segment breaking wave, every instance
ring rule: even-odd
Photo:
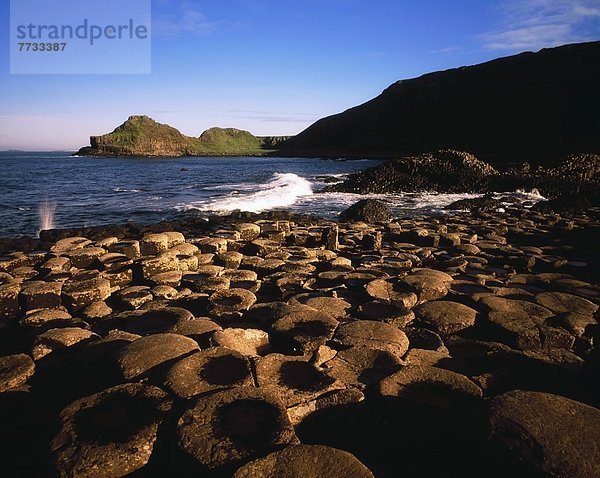
[[[266,183],[253,187],[251,191],[240,193],[237,189],[227,196],[221,196],[202,203],[193,203],[180,208],[184,210],[195,209],[203,211],[215,211],[224,212],[238,210],[252,212],[259,212],[280,207],[288,207],[293,205],[302,197],[311,196],[313,192],[311,182],[293,173],[275,173]]]

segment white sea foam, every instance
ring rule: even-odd
[[[240,190],[247,190],[244,193],[218,197],[203,203],[194,203],[179,208],[182,209],[196,209],[204,211],[219,211],[223,212],[237,210],[252,212],[258,212],[280,207],[288,207],[297,202],[299,198],[313,194],[311,183],[307,180],[293,173],[275,173],[267,183],[252,187],[252,192],[248,191],[248,185],[234,188]]]
[[[128,189],[117,187],[112,189],[113,192],[131,192],[138,193],[143,191],[140,189]]]

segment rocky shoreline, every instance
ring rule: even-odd
[[[0,392],[2,476],[121,477],[187,476],[244,477],[303,476],[359,477],[432,476],[600,476],[600,328],[598,324],[600,297],[600,209],[574,214],[551,214],[515,207],[503,212],[451,212],[441,217],[393,218],[376,204],[361,204],[345,214],[341,223],[280,213],[248,214],[151,226],[119,226],[45,232],[39,241],[5,243],[0,265]]]
[[[552,199],[566,195],[584,195],[591,205],[600,205],[600,156],[596,154],[572,154],[552,165],[540,166],[533,168],[527,163],[513,164],[501,171],[467,152],[449,149],[395,159],[375,167],[351,175],[343,182],[325,187],[323,192],[341,192],[365,194],[383,194],[405,192],[435,191],[439,193],[478,193],[483,194],[501,191],[531,190],[535,188],[544,196]]]

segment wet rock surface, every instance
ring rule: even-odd
[[[399,467],[406,476],[597,476],[600,391],[599,313],[600,213],[592,208],[584,214],[546,214],[512,207],[503,214],[480,210],[476,212],[448,212],[444,217],[375,218],[338,224],[304,216],[239,214],[206,222],[143,228],[106,227],[79,231],[47,231],[40,251],[7,251],[0,263],[0,421],[4,425],[0,446],[6,452],[0,466],[2,476],[288,476],[397,476]]]

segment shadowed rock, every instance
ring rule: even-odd
[[[585,477],[600,476],[600,411],[582,403],[552,394],[517,390],[494,398],[489,403],[489,425],[492,439],[503,448],[509,450],[510,454],[531,465],[536,469],[550,476],[561,477]]]
[[[150,377],[156,378],[165,373],[169,366],[176,360],[199,350],[197,343],[193,339],[175,334],[156,334],[138,339],[126,346],[119,354],[118,363],[124,378],[127,380],[139,380]]]
[[[0,357],[0,393],[25,384],[30,377],[33,376],[35,369],[35,364],[29,355],[22,354],[18,354],[16,355],[12,355]]]
[[[373,478],[373,473],[356,458],[348,452],[325,446],[313,445],[299,445],[290,447],[252,462],[239,469],[235,474],[233,478],[268,478],[272,477],[291,478],[301,477],[306,478],[320,478],[324,476],[332,478]]]
[[[127,384],[118,386],[76,401],[63,410],[60,415],[60,430],[52,441],[51,448],[55,456],[57,472],[60,477],[115,478],[124,476],[144,466],[150,458],[156,438],[158,427],[171,407],[171,402],[160,388],[136,384]]]

